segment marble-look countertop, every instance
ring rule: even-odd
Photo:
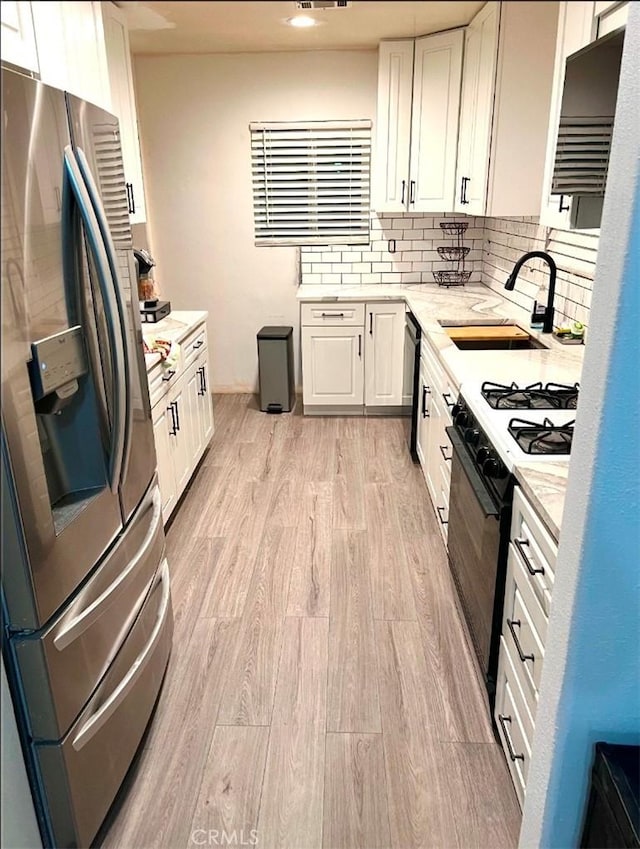
[[[160,337],[179,344],[195,328],[207,320],[209,312],[200,310],[188,311],[181,311],[177,310],[171,312],[166,318],[154,323],[142,323],[143,338],[148,339]],[[147,373],[161,359],[159,354],[155,353],[145,354],[145,362]]]
[[[432,284],[347,286],[301,285],[296,297],[303,302],[369,301],[404,301],[420,324],[424,335],[435,349],[452,382],[459,388],[463,383],[471,384],[486,380],[505,383],[542,381],[571,384],[580,380],[585,346],[564,346],[551,336],[529,328],[529,313],[481,284],[447,289]],[[546,345],[548,349],[518,350],[459,350],[438,321],[478,320],[483,318],[513,320]],[[515,475],[536,511],[557,541],[561,525],[569,461],[540,464],[533,463],[516,465]]]

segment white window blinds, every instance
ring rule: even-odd
[[[250,124],[255,234],[256,245],[295,245],[369,242],[370,196],[371,121],[333,122]]]

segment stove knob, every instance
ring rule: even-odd
[[[504,476],[502,466],[499,460],[493,457],[489,457],[482,465],[482,473],[489,478],[500,478]]]
[[[491,452],[489,448],[485,446],[481,446],[478,450],[476,457],[477,462],[480,467],[491,457]]]
[[[453,407],[451,412],[452,418],[455,421],[458,415],[458,414],[462,412],[464,408],[464,404],[458,401]]]
[[[456,414],[456,407],[454,407],[452,411],[452,415],[454,423],[458,427],[466,427],[469,422],[469,415],[467,411],[459,410]]]
[[[464,440],[469,444],[474,445],[478,442],[480,435],[480,430],[473,428],[468,428],[464,434]]]

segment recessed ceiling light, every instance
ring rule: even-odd
[[[293,27],[300,28],[306,28],[316,26],[319,22],[315,19],[309,16],[305,15],[298,15],[286,19],[286,23]]]

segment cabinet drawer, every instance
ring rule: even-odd
[[[504,639],[509,647],[519,682],[531,716],[535,718],[544,657],[544,634],[539,633],[541,623],[546,634],[546,619],[540,606],[529,587],[529,580],[515,553],[511,550],[506,581],[502,633]]]
[[[164,366],[162,361],[155,364],[149,372],[147,376],[149,389],[150,405],[153,408],[164,396],[172,385],[177,381],[179,369],[177,365],[170,369]]]
[[[182,359],[183,367],[186,368],[196,359],[200,351],[204,350],[207,346],[207,334],[206,325],[200,325],[185,338],[181,344],[182,352]]]
[[[526,783],[531,754],[531,741],[533,737],[533,720],[528,712],[506,641],[501,637],[494,715],[499,734],[517,795],[521,805],[524,801]]]
[[[314,326],[325,325],[329,326],[342,325],[364,326],[365,308],[364,303],[303,303],[301,307],[301,325],[306,326]]]
[[[520,487],[515,487],[514,492],[511,532],[511,541],[518,552],[527,571],[533,579],[532,585],[545,613],[549,614],[557,551],[557,545],[524,496]]]

